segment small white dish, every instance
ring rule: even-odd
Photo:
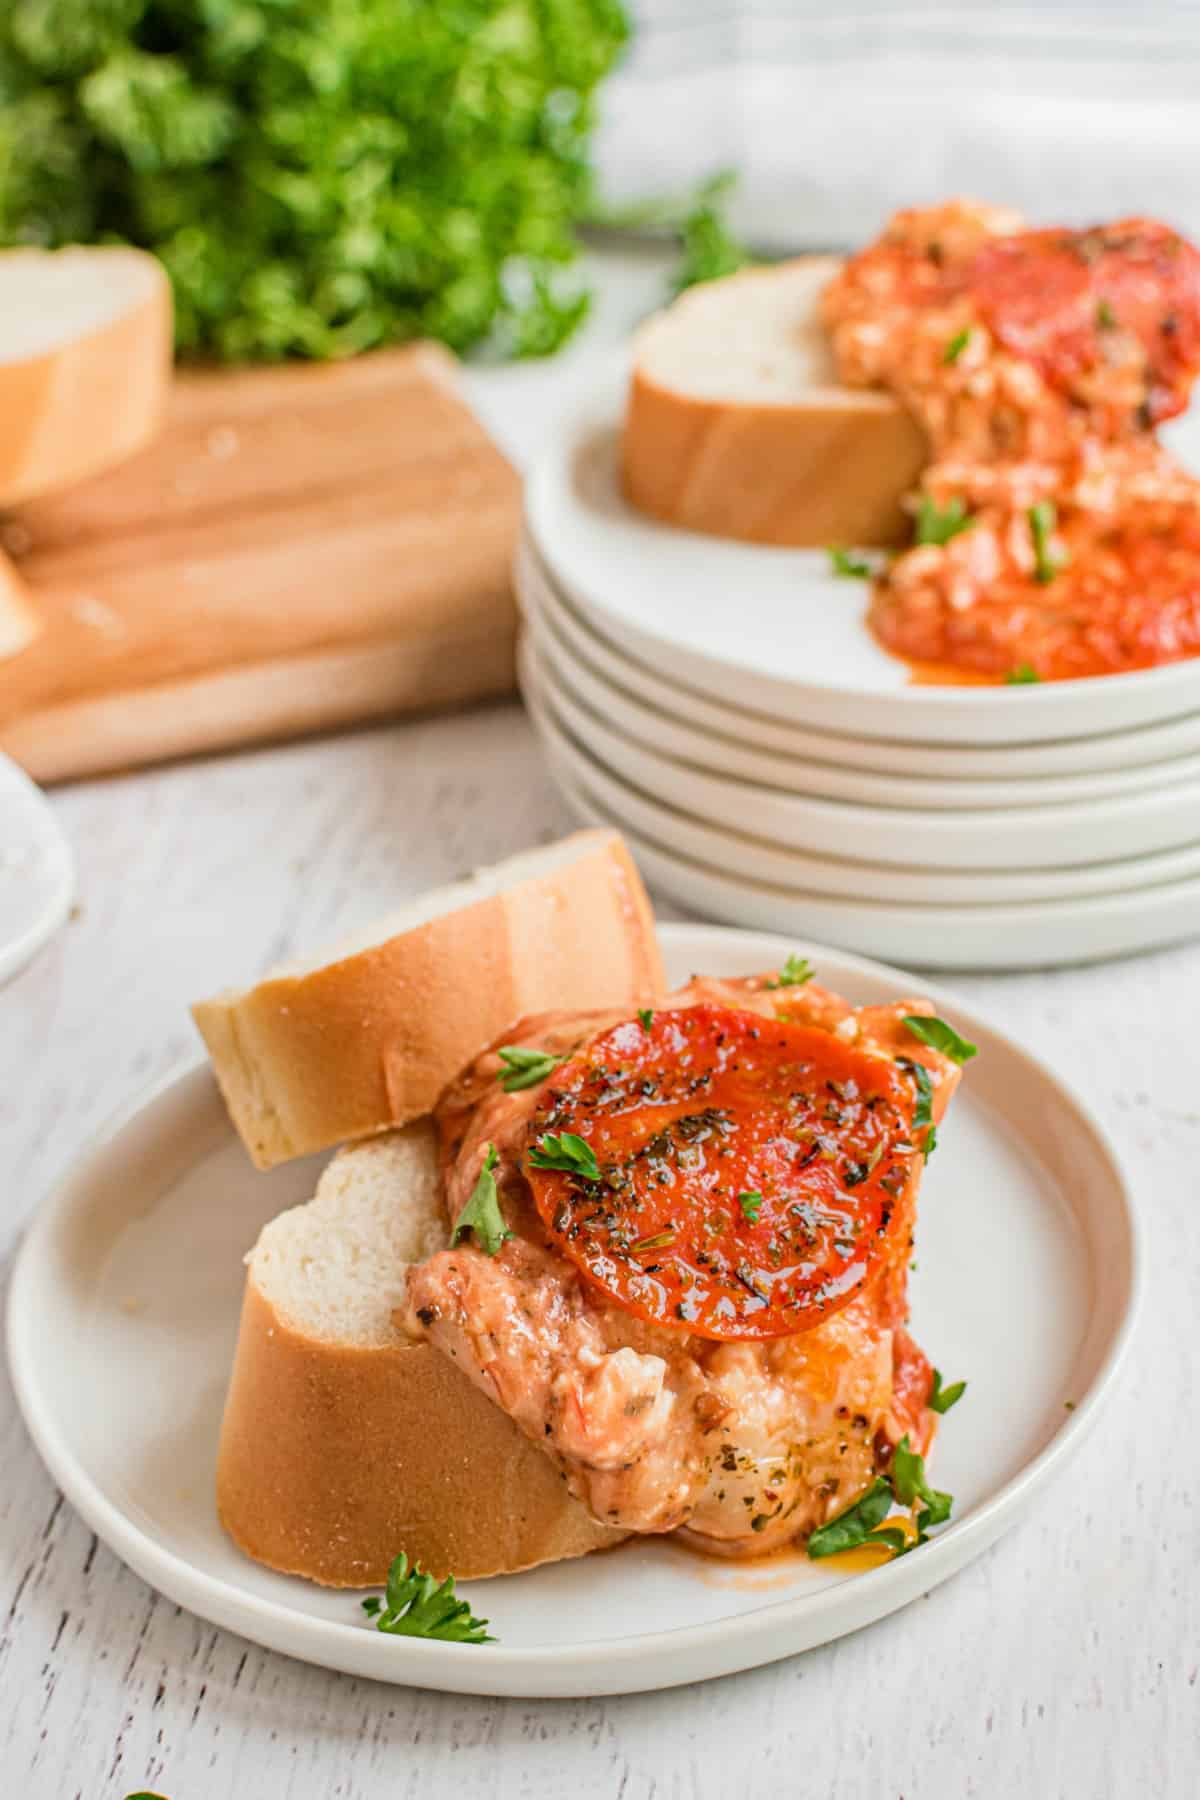
[[[1200,658],[1151,670],[1100,678],[1012,687],[913,684],[907,665],[883,652],[864,625],[865,585],[833,575],[826,552],[763,547],[677,530],[634,510],[620,491],[617,450],[624,397],[624,371],[618,371],[562,425],[533,469],[525,490],[526,528],[552,576],[596,630],[620,647],[719,701],[848,735],[945,743],[1000,744],[1085,736],[1144,725],[1200,709]],[[1184,454],[1193,447],[1185,429]]]
[[[1063,900],[1135,890],[1200,876],[1200,843],[1154,855],[1075,867],[1002,871],[949,870],[933,866],[907,868],[806,854],[729,831],[656,800],[603,769],[540,711],[535,718],[554,778],[578,811],[592,803],[607,823],[697,863],[804,894],[823,894],[842,900],[876,900],[911,906],[981,906],[1043,900]]]
[[[523,613],[532,625],[545,619],[574,653],[620,689],[653,708],[681,718],[722,738],[802,760],[817,760],[847,768],[928,777],[953,782],[964,778],[1039,781],[1042,777],[1128,769],[1200,752],[1200,711],[1142,728],[1073,739],[995,746],[931,744],[855,737],[840,732],[810,730],[794,722],[731,706],[665,678],[665,672],[638,661],[594,631],[553,583],[526,534],[519,541],[514,564],[514,582]]]
[[[1178,848],[1200,840],[1200,779],[1105,800],[1058,805],[948,811],[871,807],[819,798],[710,774],[634,742],[581,704],[569,708],[542,675],[528,640],[523,642],[518,662],[526,702],[539,706],[597,761],[632,785],[696,817],[792,850],[905,867],[926,863],[950,869],[997,870],[1105,862]]]
[[[1017,780],[926,777],[842,767],[829,761],[787,757],[695,727],[668,710],[652,708],[612,682],[571,649],[547,617],[533,617],[529,633],[544,680],[549,677],[564,716],[581,706],[638,745],[699,769],[787,792],[865,805],[951,812],[967,809],[995,810],[1084,802],[1160,790],[1183,781],[1200,782],[1200,751],[1160,763],[1100,771]]]
[[[40,791],[16,764],[0,753],[0,985],[11,978],[32,959],[64,921],[70,909],[75,881],[72,855],[53,813]]]
[[[21,1410],[52,1476],[92,1529],[143,1578],[202,1617],[297,1658],[365,1677],[449,1691],[529,1697],[592,1695],[662,1688],[754,1666],[830,1640],[894,1611],[960,1569],[1030,1507],[1085,1439],[1110,1391],[1132,1327],[1140,1264],[1138,1217],[1114,1152],[1085,1106],[1049,1068],[952,998],[932,990],[933,1001],[979,1046],[925,1179],[913,1292],[913,1329],[950,1378],[966,1378],[969,1393],[941,1428],[933,1472],[956,1495],[955,1520],[917,1553],[861,1575],[809,1564],[722,1568],[659,1541],[462,1589],[501,1641],[483,1648],[382,1637],[363,1620],[355,1598],[274,1574],[242,1558],[219,1530],[213,1498],[217,1430],[238,1320],[244,1252],[268,1217],[312,1193],[314,1161],[256,1174],[235,1139],[207,1069],[192,1069],[137,1105],[93,1145],[36,1216],[18,1258],[8,1305],[8,1355]],[[809,955],[822,978],[860,1004],[929,991],[912,977],[809,944],[697,926],[662,929],[669,976],[677,982],[695,969],[730,975],[778,965],[793,950]]]

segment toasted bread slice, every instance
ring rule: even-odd
[[[318,958],[278,968],[250,988],[221,994],[192,1008],[233,1120],[257,1167],[267,1168],[299,1155],[396,1127],[428,1113],[444,1087],[476,1054],[522,1016],[543,1011],[651,1003],[663,990],[663,974],[650,905],[630,854],[615,831],[586,831],[510,860],[418,901]]]
[[[929,455],[920,427],[890,394],[840,386],[819,314],[820,295],[839,265],[834,258],[806,257],[771,268],[745,271],[692,289],[646,323],[636,336],[621,454],[624,489],[634,506],[670,524],[706,533],[774,545],[885,544],[902,541],[911,527],[901,504]]]
[[[283,1214],[266,1227],[249,1257],[241,1326],[220,1444],[216,1492],[222,1524],[243,1552],[275,1569],[339,1588],[378,1585],[400,1550],[433,1574],[483,1577],[574,1556],[620,1541],[621,1534],[596,1523],[568,1493],[554,1465],[438,1349],[408,1339],[394,1322],[405,1293],[405,1267],[445,1246],[448,1233],[440,1207],[434,1129],[426,1121],[342,1152],[327,1166],[312,1201]]]

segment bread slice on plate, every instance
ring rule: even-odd
[[[402,1125],[429,1112],[442,1090],[485,1046],[524,1015],[550,1010],[649,1004],[663,992],[664,979],[650,905],[631,856],[616,831],[582,831],[545,848],[525,853],[417,901],[324,954],[275,969],[252,987],[221,994],[192,1008],[235,1126],[258,1168],[268,1168],[293,1157]]]
[[[444,1247],[449,1233],[440,1207],[434,1127],[425,1121],[342,1152],[325,1168],[313,1201],[284,1213],[265,1228],[250,1255],[240,1331],[220,1444],[216,1495],[222,1523],[240,1550],[275,1569],[336,1587],[377,1586],[400,1550],[434,1574],[481,1578],[575,1556],[621,1541],[621,1534],[596,1523],[568,1493],[558,1471],[442,1353],[405,1337],[393,1320],[404,1299],[406,1265]]]
[[[640,328],[636,336],[621,452],[623,488],[633,506],[670,524],[710,534],[774,545],[887,544],[903,541],[911,527],[901,504],[929,455],[920,427],[890,394],[840,386],[820,316],[820,295],[839,265],[836,258],[804,257],[770,268],[749,270],[691,289]]]

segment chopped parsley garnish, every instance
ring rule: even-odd
[[[510,1093],[524,1090],[541,1083],[564,1061],[563,1057],[516,1046],[502,1046],[497,1053],[506,1067],[499,1077],[504,1091]]]
[[[941,1372],[935,1368],[933,1375],[933,1386],[927,1403],[931,1410],[944,1416],[958,1401],[965,1391],[967,1384],[964,1379],[943,1388]]]
[[[977,1054],[977,1046],[961,1037],[952,1027],[939,1017],[922,1015],[904,1015],[904,1022],[911,1033],[921,1041],[942,1053],[959,1065],[964,1064]]]
[[[963,328],[950,339],[944,350],[942,360],[944,365],[950,365],[955,363],[970,341],[971,333],[970,328]]]
[[[763,1195],[758,1191],[745,1191],[738,1194],[738,1203],[745,1219],[752,1224],[757,1224],[761,1207],[763,1203]]]
[[[939,508],[935,500],[928,494],[922,494],[920,501],[916,524],[916,544],[943,546],[956,536],[970,527],[972,520],[964,500],[958,496],[952,497],[943,508]]]
[[[922,1147],[926,1161],[933,1154],[937,1139],[932,1114],[933,1086],[928,1072],[922,1063],[906,1058],[897,1058],[897,1065],[907,1070],[913,1077],[917,1091],[917,1099],[913,1117],[913,1129],[929,1128]]]
[[[1109,301],[1103,297],[1097,302],[1096,313],[1096,323],[1099,328],[1109,330],[1116,328],[1118,322],[1116,314]]]
[[[498,1159],[494,1145],[489,1143],[483,1165],[474,1188],[454,1224],[451,1241],[454,1246],[468,1231],[472,1232],[479,1246],[489,1256],[496,1255],[505,1241],[514,1235],[506,1225],[499,1206],[498,1194],[493,1172]]]
[[[1032,538],[1035,561],[1034,580],[1043,585],[1052,581],[1065,564],[1066,556],[1057,556],[1051,551],[1050,540],[1057,524],[1057,511],[1052,500],[1042,500],[1029,507],[1027,514]]]
[[[870,563],[864,558],[840,545],[831,545],[828,550],[833,573],[838,577],[856,579],[870,579],[873,573]]]
[[[1039,683],[1042,679],[1033,666],[1028,663],[1021,663],[1011,670],[1007,672],[1004,679],[1007,685],[1019,685]]]
[[[528,1154],[528,1163],[535,1168],[572,1173],[594,1181],[600,1179],[600,1171],[592,1148],[585,1140],[573,1133],[565,1132],[557,1135],[548,1132]]]
[[[653,1022],[654,1014],[652,1009],[638,1009],[637,1016],[639,1022],[644,1030],[649,1031]]]
[[[953,1503],[952,1496],[929,1487],[922,1458],[911,1450],[907,1434],[894,1449],[890,1473],[877,1478],[863,1496],[846,1511],[810,1535],[807,1546],[807,1554],[816,1560],[867,1544],[879,1543],[901,1555],[927,1541],[930,1529],[949,1520]],[[913,1540],[899,1525],[880,1529],[894,1502],[909,1509],[917,1534]]]
[[[815,972],[807,959],[793,954],[788,956],[777,977],[766,982],[766,989],[779,989],[803,985],[812,980]]]
[[[373,1595],[362,1602],[362,1608],[378,1630],[387,1634],[473,1644],[495,1642],[486,1630],[488,1621],[474,1616],[468,1603],[455,1597],[455,1578],[450,1576],[438,1585],[431,1575],[422,1572],[401,1553],[393,1562],[388,1574],[384,1601]]]

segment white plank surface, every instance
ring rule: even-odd
[[[0,1374],[0,1798],[16,1800],[115,1800],[145,1785],[178,1800],[376,1800],[376,1796],[657,1800],[764,1794],[844,1800],[1190,1800],[1200,1789],[1200,1365],[1194,1326],[1200,1266],[1200,1102],[1193,1045],[1200,997],[1200,945],[1092,970],[959,980],[958,987],[1069,1074],[1110,1123],[1138,1179],[1151,1222],[1149,1302],[1130,1368],[1105,1421],[1046,1505],[967,1572],[891,1620],[824,1650],[746,1675],[658,1696],[567,1703],[480,1701],[386,1688],[308,1668],[204,1625],[157,1597],[95,1541],[53,1490],[20,1424],[6,1377]],[[511,706],[78,787],[53,800],[80,859],[80,913],[32,968],[0,995],[0,1265],[5,1281],[24,1220],[96,1127],[136,1089],[194,1053],[186,1002],[422,889],[569,827],[518,708]],[[485,395],[500,419],[523,391],[551,397],[555,381],[541,369],[526,388],[504,371]],[[530,446],[538,415],[522,410],[515,448]],[[630,286],[607,313],[636,310]]]

